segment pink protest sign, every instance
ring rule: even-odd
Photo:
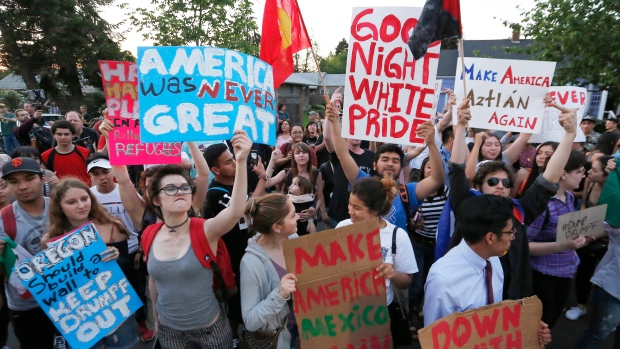
[[[181,159],[182,143],[171,143],[167,142],[153,143],[144,143],[140,142],[140,134],[139,119],[119,118],[109,118],[114,126],[113,131],[109,133],[109,139],[108,147],[111,165],[128,165],[151,164],[181,164]]]
[[[136,63],[117,61],[99,61],[103,84],[109,120],[113,123],[114,127],[113,131],[109,133],[108,146],[111,165],[169,164],[181,164],[181,143],[140,143],[139,111],[138,92],[137,67]]]

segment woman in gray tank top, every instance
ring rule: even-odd
[[[241,302],[244,325],[248,331],[266,330],[270,331],[282,328],[278,338],[277,349],[294,349],[299,348],[299,337],[292,306],[291,294],[296,290],[295,286],[296,278],[294,274],[287,273],[283,250],[282,241],[296,235],[298,215],[292,202],[282,194],[270,194],[257,198],[253,198],[247,203],[246,214],[251,222],[251,231],[259,233],[248,241],[246,252],[241,261],[240,271],[241,275]]]
[[[155,313],[156,331],[162,348],[178,349],[183,348],[227,349],[232,347],[232,334],[225,313],[221,311],[212,289],[213,274],[211,269],[205,269],[198,260],[191,245],[189,212],[195,190],[189,177],[181,167],[172,165],[163,168],[153,176],[148,188],[150,202],[164,223],[156,233],[150,248],[147,267],[150,275],[149,288]],[[217,250],[218,240],[236,225],[244,212],[247,189],[247,171],[246,162],[252,143],[244,131],[237,131],[231,141],[235,152],[236,163],[235,182],[231,196],[230,205],[215,217],[204,222],[202,229],[213,252]]]

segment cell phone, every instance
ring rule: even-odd
[[[35,108],[36,111],[41,111],[42,110],[42,106],[40,105],[36,105]]]
[[[258,164],[258,155],[256,150],[251,150],[248,159],[248,163],[255,166]]]
[[[419,223],[421,221],[422,217],[419,211],[417,212],[416,213],[414,217],[414,221],[415,223]]]

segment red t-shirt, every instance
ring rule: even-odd
[[[282,145],[279,148],[285,158],[288,154],[288,152],[292,151],[292,147],[291,143],[287,143]],[[318,162],[315,151],[314,149],[310,147],[310,158],[311,164],[315,167],[317,167]],[[289,161],[284,165],[281,167],[289,167],[292,165],[292,161]]]
[[[75,146],[73,151],[66,154],[62,154],[56,151],[53,160],[53,164],[48,163],[50,155],[55,148],[50,149],[41,154],[43,161],[48,169],[54,171],[59,179],[62,179],[66,177],[74,177],[80,180],[89,186],[91,186],[91,182],[89,174],[87,173],[87,169],[85,161],[90,154],[89,150],[80,146]]]

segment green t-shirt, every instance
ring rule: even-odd
[[[0,130],[1,130],[3,136],[8,135],[12,135],[13,133],[12,132],[13,128],[17,126],[16,121],[11,121],[1,120],[0,126]],[[3,117],[7,118],[16,119],[15,115],[13,113],[9,113],[7,114],[2,114]]]

